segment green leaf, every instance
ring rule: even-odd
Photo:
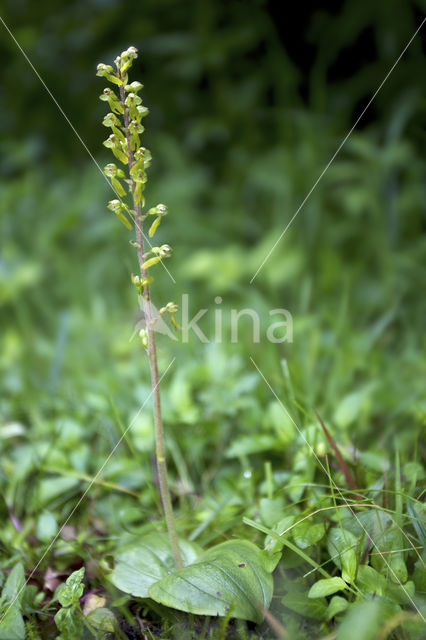
[[[313,545],[322,539],[325,534],[325,528],[323,524],[319,523],[312,524],[309,520],[305,520],[292,529],[293,538],[297,546],[301,549],[305,549]]]
[[[394,553],[390,558],[388,562],[389,566],[389,571],[390,577],[393,582],[398,584],[407,582],[408,576],[408,572],[407,567],[403,558],[402,553]]]
[[[68,497],[68,493],[77,488],[80,482],[77,478],[65,477],[46,477],[39,482],[38,489],[34,502],[37,509],[41,508],[60,497]]]
[[[280,536],[290,527],[293,525],[295,519],[295,515],[288,515],[281,519],[274,525],[272,530]],[[281,550],[284,545],[284,540],[277,539],[275,536],[267,535],[265,539],[265,546],[271,551],[277,551]],[[298,556],[299,562],[300,560],[300,556]],[[286,558],[288,557],[286,553]]]
[[[372,567],[368,565],[360,565],[358,569],[356,580],[356,584],[364,594],[375,594],[382,596],[386,588],[386,579]]]
[[[287,593],[282,599],[282,603],[289,609],[307,618],[319,620],[323,619],[327,610],[327,600],[318,598],[314,600],[308,598],[308,594],[305,592],[292,591]]]
[[[364,398],[362,392],[352,392],[344,397],[340,402],[334,414],[334,419],[338,426],[342,428],[347,428],[357,417],[361,409]]]
[[[242,436],[239,438],[234,440],[226,452],[226,457],[230,458],[253,454],[261,451],[272,450],[276,449],[276,436],[272,436],[267,434],[256,434],[252,435]]]
[[[139,597],[148,597],[148,590],[151,585],[170,573],[176,568],[167,533],[151,533],[144,536],[117,553],[114,557],[115,561],[115,567],[109,577],[112,583],[123,592]],[[203,550],[197,544],[182,540],[179,543],[184,566],[194,563]]]
[[[334,577],[327,579],[322,579],[316,582],[310,589],[308,595],[309,598],[318,598],[327,596],[342,590],[346,589],[347,585],[343,579],[339,577]]]
[[[78,638],[82,638],[83,632],[83,624],[82,613],[78,611],[73,607],[64,609],[60,609],[54,617],[55,624],[60,632],[63,640],[75,640]]]
[[[230,610],[232,617],[258,622],[263,621],[263,615],[258,605],[268,608],[272,597],[273,583],[271,572],[273,561],[264,551],[260,551],[253,543],[243,540],[233,540],[218,545],[205,552],[194,564],[172,573],[150,587],[149,592],[150,597],[161,604],[198,615],[226,616]]]
[[[269,527],[271,527],[277,523],[282,517],[282,513],[284,509],[284,500],[282,496],[278,496],[277,498],[261,498],[260,503],[260,515],[263,522]]]
[[[383,537],[385,532],[392,523],[392,519],[389,514],[377,509],[371,509],[371,510],[355,515],[352,513],[347,517],[342,520],[342,525],[346,531],[348,530],[358,538],[362,540],[362,544],[361,555],[366,552],[369,548],[372,540],[374,544],[375,552],[377,548],[383,549]],[[381,558],[378,555],[374,558]]]
[[[346,616],[338,629],[337,640],[374,640],[377,636],[378,631],[383,628],[386,620],[397,612],[395,607],[378,599],[374,600],[357,602],[351,605]]]
[[[108,632],[114,632],[118,625],[114,613],[110,609],[103,607],[96,609],[90,613],[87,617],[88,622],[97,629]]]
[[[14,599],[19,597],[23,592],[23,588],[25,584],[25,574],[23,565],[19,563],[14,566],[7,579],[4,587],[2,593],[2,600],[6,601],[7,603],[11,603]]]
[[[384,596],[388,598],[395,603],[403,605],[412,605],[415,594],[415,585],[413,581],[409,581],[402,585],[393,584],[391,580],[387,580],[386,584],[386,588]]]
[[[347,609],[350,603],[344,598],[340,596],[334,596],[330,601],[327,611],[327,619],[329,620],[335,617],[340,613],[341,613]]]
[[[358,544],[358,538],[351,532],[336,526],[330,530],[328,537],[328,551],[333,561],[337,567],[341,569],[343,579],[352,583],[355,579],[357,571],[357,555],[356,551]]]
[[[17,603],[5,609],[7,615],[4,615],[4,610],[0,615],[1,619],[0,630],[0,640],[25,640],[25,626],[23,618],[21,614],[19,605]]]
[[[71,605],[76,606],[79,604],[79,598],[83,595],[84,586],[82,582],[84,575],[85,569],[83,566],[81,569],[72,573],[65,582],[59,585],[55,593],[55,596],[63,607],[67,607]]]
[[[422,592],[426,592],[426,573],[424,567],[423,561],[419,558],[414,566],[413,579],[417,591]]]
[[[43,542],[50,542],[58,532],[58,526],[55,518],[51,512],[46,510],[42,513],[41,513],[37,521],[37,527],[36,531],[38,539]]]

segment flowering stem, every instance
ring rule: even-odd
[[[156,460],[160,493],[173,556],[175,561],[176,568],[182,568],[182,562],[172,505],[168,479],[161,408],[161,404],[157,358],[155,337],[150,302],[150,294],[149,283],[145,283],[143,290],[143,303],[148,341],[147,348],[151,376],[154,410],[154,425],[156,449]],[[143,266],[145,261],[144,257],[143,218],[140,201],[136,202],[135,194],[136,184],[130,173],[132,191],[134,203],[136,236],[138,259],[142,276],[146,281],[148,277],[147,271]],[[120,85],[120,97],[124,111],[123,115],[127,145],[129,172],[133,168],[134,158],[131,146],[128,109],[125,103],[125,93],[124,84]]]

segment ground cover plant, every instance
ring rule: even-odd
[[[246,206],[268,207],[267,192],[275,199],[291,198],[282,182],[297,184],[303,171],[314,177],[316,148],[336,148],[340,138],[303,111],[292,119],[300,140],[296,149],[280,144],[248,159],[248,197],[230,217],[231,189],[193,167],[169,138],[150,138],[145,126],[144,88],[129,75],[143,69],[132,46],[112,66],[100,65],[97,74],[111,82],[102,94],[103,123],[113,131],[108,138],[105,172],[116,194],[87,168],[49,185],[37,170],[2,183],[0,289],[2,307],[0,429],[2,501],[0,615],[0,638],[292,638],[421,639],[424,633],[425,599],[423,428],[425,423],[423,305],[420,294],[426,245],[423,231],[422,152],[401,130],[412,97],[395,105],[385,136],[380,129],[356,132],[324,178],[325,186],[313,195],[299,234],[292,230],[249,288],[248,284],[283,227],[279,223],[270,234],[260,215],[252,219],[259,236],[254,245],[224,240],[236,219],[243,220]],[[264,322],[271,308],[285,306],[293,312],[293,341],[276,344],[265,339]],[[189,290],[192,315],[205,306],[212,307],[198,324],[211,342],[182,341],[182,312],[174,302]],[[242,318],[236,343],[232,343],[232,309],[255,308],[262,320],[262,340],[254,342],[251,317]],[[191,200],[191,192],[212,191],[212,202]],[[154,153],[149,188],[145,190],[150,157],[145,139]],[[167,457],[167,490],[157,463]],[[151,331],[161,320],[167,324],[165,334]],[[159,169],[168,157],[174,164],[170,172]],[[159,388],[161,392],[162,425],[159,443]],[[224,339],[216,340],[218,317]],[[154,109],[146,122],[156,122]]]

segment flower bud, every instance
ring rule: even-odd
[[[117,174],[117,168],[115,164],[114,163],[110,163],[105,166],[103,170],[105,175],[111,178],[116,176]]]
[[[105,88],[103,91],[103,93],[99,96],[100,100],[104,101],[108,101],[113,98],[116,97],[113,91],[109,88]]]
[[[139,114],[139,117],[142,118],[146,116],[149,112],[149,109],[146,107],[142,105],[137,105],[136,108]]]
[[[121,54],[127,56],[128,56],[134,59],[138,58],[137,57],[138,51],[136,47],[132,46],[130,46],[126,51]]]
[[[142,99],[137,95],[134,93],[129,93],[125,101],[126,106],[130,107],[135,105],[139,105],[142,103]]]
[[[167,244],[161,245],[159,255],[162,257],[170,257],[170,256],[172,252],[172,248]]]
[[[111,134],[108,138],[108,139],[103,142],[104,146],[105,146],[108,148],[112,148],[116,146],[118,142],[117,136],[116,136],[113,134]]]
[[[143,88],[144,85],[137,81],[133,81],[132,83],[125,86],[125,91],[127,92],[131,92],[136,93]]]
[[[148,333],[146,329],[144,328],[139,331],[139,336],[141,340],[144,347],[147,348],[148,346]]]
[[[112,66],[103,64],[104,63],[101,63],[97,65],[97,73],[96,75],[101,77],[113,73],[113,69]]]
[[[160,216],[167,215],[168,211],[168,207],[165,205],[160,203],[155,207],[156,211],[156,214]]]
[[[144,127],[139,123],[135,120],[132,120],[129,124],[129,130],[131,134],[143,133],[144,129]]]
[[[121,124],[118,118],[113,113],[109,113],[107,114],[106,114],[103,120],[102,124],[107,127],[118,126]]]
[[[109,209],[115,212],[120,211],[122,206],[122,204],[118,199],[114,199],[114,200],[109,201],[108,205],[107,205]]]

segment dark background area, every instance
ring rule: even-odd
[[[243,141],[259,149],[266,148],[286,126],[291,130],[286,112],[302,107],[334,122],[335,127],[349,127],[376,89],[420,23],[425,5],[422,1],[366,2],[310,2],[286,7],[284,3],[259,1],[205,2],[166,0],[141,3],[93,0],[68,3],[36,3],[21,1],[3,3],[4,20],[91,150],[97,150],[102,132],[94,124],[104,107],[95,100],[101,83],[94,81],[90,61],[111,59],[130,42],[137,42],[143,56],[136,67],[145,76],[146,100],[152,108],[151,129],[174,133],[184,148],[212,170],[222,166],[230,147]],[[32,143],[30,159],[38,163],[53,157],[80,164],[83,157],[79,143],[34,74],[5,30],[1,40],[2,70],[1,103],[2,140],[14,140],[24,146]],[[362,129],[378,119],[388,117],[401,92],[419,92],[419,76],[424,68],[424,38],[417,37],[404,58],[358,127]],[[13,162],[4,151],[2,169],[8,176],[24,168],[24,160]],[[410,127],[419,145],[424,144],[422,109]]]

